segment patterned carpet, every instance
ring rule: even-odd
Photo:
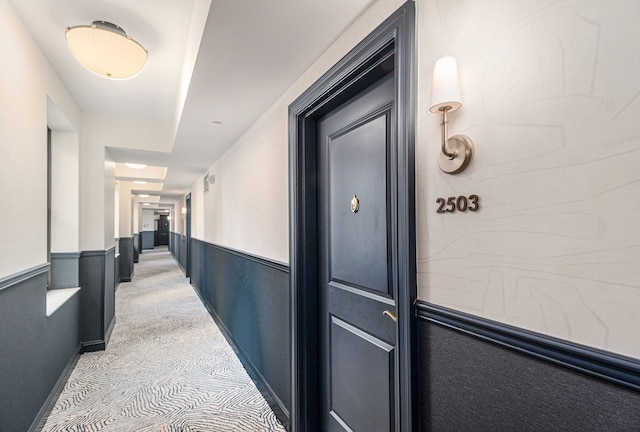
[[[116,297],[116,324],[106,351],[82,354],[42,431],[115,431],[119,432],[166,431],[218,431],[222,432],[245,431],[285,431],[249,377],[232,350],[170,255],[166,251],[144,251],[136,268],[133,282],[120,284]]]

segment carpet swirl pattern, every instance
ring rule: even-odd
[[[285,431],[246,372],[230,346],[169,254],[165,251],[144,251],[136,268],[133,282],[120,284],[116,296],[116,324],[106,351],[82,354],[44,427],[45,432],[75,431],[79,432],[108,431],[128,432],[195,431],[231,432],[238,431]]]

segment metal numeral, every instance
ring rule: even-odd
[[[467,197],[463,196],[453,197],[449,197],[445,200],[444,198],[439,198],[435,201],[439,206],[435,213],[452,213],[456,211],[461,212],[469,211],[474,212],[478,211],[480,207],[478,195],[470,195]]]

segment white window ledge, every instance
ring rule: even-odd
[[[78,292],[81,288],[77,287],[75,288],[53,289],[47,291],[46,300],[46,316],[49,317],[58,309]]]

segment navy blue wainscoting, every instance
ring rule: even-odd
[[[154,249],[154,240],[155,232],[153,231],[144,231],[141,233],[142,237],[142,249],[145,250],[150,250]]]
[[[35,430],[43,418],[47,415],[68,377],[78,357],[80,349],[80,297],[78,292],[49,317],[46,317],[46,292],[48,264],[0,280],[0,430],[8,432],[21,432]]]
[[[124,282],[131,282],[134,274],[134,237],[119,238],[119,250],[120,254],[119,259],[119,271],[117,272],[119,276],[115,283]]]
[[[134,258],[134,263],[138,263],[139,262],[140,244],[140,234],[136,232],[133,236],[133,244],[134,250],[133,254]]]
[[[421,431],[492,432],[561,431],[640,431],[640,363],[634,360],[591,349],[437,306],[418,302],[419,373],[419,410]]]
[[[174,232],[170,232],[170,237],[169,248],[172,255],[184,274],[186,267],[186,237]]]
[[[290,342],[289,277],[287,265],[192,239],[191,268],[191,282],[212,315],[237,351],[240,358],[278,417],[285,425],[289,425],[289,412],[291,404],[290,383]]]
[[[83,351],[89,351],[105,350],[107,344],[115,322],[115,247],[105,251],[83,251],[80,258],[79,275],[81,290],[81,316]]]
[[[51,253],[50,259],[51,263],[51,270],[50,283],[49,287],[53,289],[64,288],[72,288],[79,287],[79,266],[80,252],[74,252],[72,253]]]

